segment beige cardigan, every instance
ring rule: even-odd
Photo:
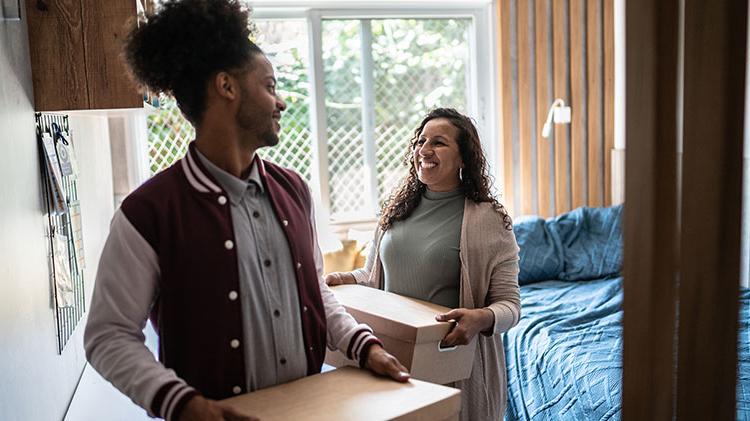
[[[459,256],[461,261],[460,302],[463,308],[489,308],[495,315],[494,329],[479,335],[475,360],[470,378],[452,385],[462,390],[461,421],[503,420],[507,401],[507,383],[504,350],[500,334],[515,326],[520,318],[520,296],[518,284],[518,248],[513,231],[506,228],[501,214],[494,210],[492,203],[476,203],[466,198],[461,230]],[[383,233],[378,229],[375,234],[375,240],[370,249],[365,268],[352,271],[357,283],[383,289],[382,263],[378,254]]]

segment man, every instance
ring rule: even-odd
[[[259,159],[255,153],[258,148],[278,144],[279,119],[286,106],[276,94],[273,68],[260,49],[248,40],[248,15],[235,0],[169,0],[148,22],[133,30],[126,40],[125,57],[136,79],[154,92],[171,92],[183,113],[196,126],[196,138],[183,159],[145,183],[124,200],[112,219],[111,231],[102,254],[85,335],[87,357],[93,367],[151,415],[173,420],[249,419],[216,400],[319,373],[327,344],[342,350],[368,369],[404,382],[409,378],[405,368],[383,348],[368,326],[358,324],[344,311],[322,279],[322,258],[316,241],[309,190],[297,174]],[[149,316],[160,335],[159,363],[145,346],[142,331]]]

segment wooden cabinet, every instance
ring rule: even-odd
[[[29,43],[32,71],[35,110],[43,111],[132,108],[142,108],[143,98],[130,78],[121,57],[121,45],[129,27],[134,22],[137,15],[136,0],[26,0],[26,19],[28,23]]]

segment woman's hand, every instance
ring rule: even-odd
[[[207,399],[199,395],[190,399],[185,406],[180,416],[180,421],[260,421],[255,417],[244,415],[226,404],[218,401]]]
[[[348,272],[331,272],[325,276],[325,281],[327,285],[332,286],[344,284],[356,284],[356,280],[352,274]]]
[[[455,321],[456,325],[453,328],[445,337],[441,343],[444,346],[467,345],[480,332],[485,331],[493,327],[494,323],[494,313],[490,310],[486,308],[472,309],[458,308],[443,314],[436,315],[436,320],[443,322]]]
[[[395,380],[401,382],[406,382],[410,377],[407,369],[392,355],[385,351],[383,347],[377,344],[374,344],[369,347],[365,367],[375,373],[390,377]]]

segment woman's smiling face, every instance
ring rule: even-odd
[[[463,165],[458,142],[459,130],[447,118],[436,118],[426,122],[413,147],[413,164],[419,179],[424,184],[432,191],[451,191],[456,189],[460,184],[459,172]]]

